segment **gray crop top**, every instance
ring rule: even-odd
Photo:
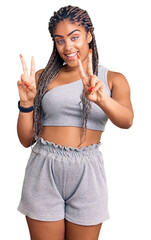
[[[79,79],[79,80],[66,84],[55,87],[45,93],[42,99],[42,125],[45,126],[69,126],[82,127],[81,122],[81,120],[82,102],[80,106],[79,105],[80,100],[81,102],[80,95],[82,93],[83,87],[82,79]],[[95,130],[104,131],[106,123],[108,119],[107,115],[106,115],[98,105],[91,101],[91,106],[92,106],[90,115],[89,116],[87,122],[87,128],[90,129]],[[111,97],[111,92],[108,85],[107,78],[107,68],[99,64],[98,69],[98,78],[104,82],[105,86],[106,93]]]

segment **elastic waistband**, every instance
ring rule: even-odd
[[[39,153],[39,150],[44,151],[55,153],[68,156],[73,155],[80,155],[78,154],[86,155],[90,155],[91,153],[93,154],[95,150],[98,150],[99,146],[103,143],[99,142],[96,144],[92,144],[88,146],[84,146],[80,148],[72,147],[61,146],[60,144],[56,144],[43,139],[44,138],[40,138],[36,143],[33,148],[34,151],[38,150]]]

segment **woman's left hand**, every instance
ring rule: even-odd
[[[90,50],[88,57],[88,62],[87,66],[88,72],[88,76],[85,74],[82,63],[79,55],[79,58],[77,57],[78,66],[81,79],[82,79],[83,83],[85,97],[89,100],[96,103],[99,103],[107,99],[108,97],[107,92],[106,94],[104,82],[99,79],[98,78],[97,76],[93,74],[92,58],[92,54]]]

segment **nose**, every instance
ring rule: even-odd
[[[73,43],[69,40],[67,40],[65,41],[64,50],[66,52],[70,52],[71,51],[73,47]]]

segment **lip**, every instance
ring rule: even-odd
[[[73,60],[77,58],[78,51],[74,52],[65,54],[66,59],[71,60]],[[72,54],[72,56],[68,56],[71,55]]]

